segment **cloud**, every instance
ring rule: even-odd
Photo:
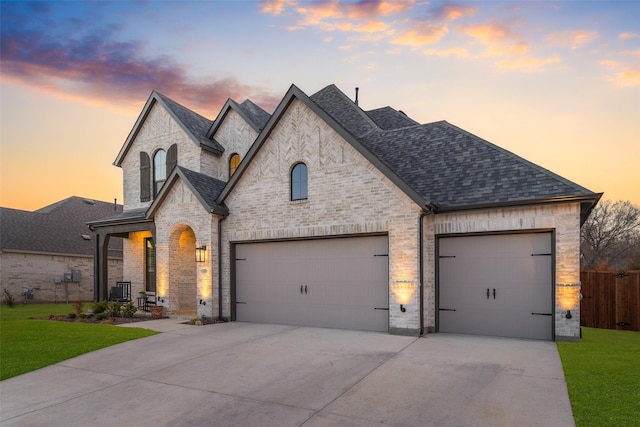
[[[144,58],[140,44],[132,42],[118,42],[112,40],[112,35],[106,30],[97,31],[83,38],[64,40],[58,37],[46,37],[43,33],[18,29],[12,26],[3,26],[0,43],[0,54],[3,78],[51,92],[67,98],[85,99],[90,103],[121,104],[129,106],[133,103],[138,104],[154,89],[180,100],[190,107],[215,114],[229,97],[240,100],[249,97],[265,109],[274,109],[279,98],[259,88],[245,85],[233,78],[214,78],[209,81],[199,82],[189,78],[185,67],[164,56]]]
[[[547,36],[546,40],[553,45],[575,49],[586,43],[590,42],[596,39],[598,34],[596,31],[586,30],[567,30],[552,33]]]
[[[414,6],[415,0],[399,1],[369,0],[362,0],[355,3],[342,3],[337,0],[313,2],[303,2],[279,0],[261,2],[261,11],[276,16],[281,14],[285,8],[290,8],[302,18],[286,28],[291,31],[295,31],[310,27],[316,27],[323,31],[362,32],[379,32],[387,30],[388,25],[380,19],[409,10]]]
[[[295,6],[297,3],[297,1],[289,0],[269,0],[260,2],[260,8],[262,13],[269,14],[276,16],[280,15],[286,7],[291,6]]]
[[[614,73],[607,78],[614,86],[621,88],[628,87],[640,87],[640,65],[628,65],[624,63],[612,60],[602,60],[598,63]]]
[[[620,34],[619,33],[618,37],[623,40],[631,39],[636,38],[640,38],[640,33],[629,32],[625,32]]]
[[[525,56],[512,59],[507,59],[497,62],[496,65],[497,67],[505,69],[515,69],[525,71],[534,71],[543,67],[550,64],[560,63],[561,59],[557,56],[546,58],[524,57]]]
[[[455,56],[462,58],[465,58],[469,56],[469,53],[467,49],[459,47],[454,47],[452,48],[444,49],[440,50],[434,49],[427,49],[422,51],[423,54],[429,56],[438,56],[442,57]]]
[[[440,25],[432,25],[428,23],[422,23],[410,29],[401,32],[397,37],[392,40],[393,44],[407,45],[419,47],[428,44],[432,44],[437,42],[445,36],[448,30],[446,26]]]
[[[508,26],[495,20],[485,24],[462,24],[458,26],[458,29],[465,34],[471,37],[479,40],[486,45],[503,45],[519,37],[517,33],[513,32]]]
[[[472,16],[476,13],[477,9],[476,7],[468,6],[462,6],[450,4],[446,4],[438,8],[433,11],[432,16],[436,19],[444,19],[452,21],[468,16]]]

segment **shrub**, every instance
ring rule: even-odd
[[[69,313],[67,316],[67,318],[71,319],[75,319],[77,317],[76,314],[77,313],[71,312],[73,313]]]
[[[72,303],[76,317],[81,315],[83,310],[83,302],[79,301],[76,301]]]
[[[102,321],[108,318],[107,314],[103,312],[96,314],[96,320]]]
[[[14,297],[13,296],[9,290],[5,288],[3,292],[3,297],[5,304],[9,307],[13,307],[15,303]]]
[[[126,318],[130,318],[133,317],[137,310],[137,308],[132,302],[128,302],[127,304],[122,307],[122,316]]]
[[[105,312],[108,318],[109,317],[119,317],[121,316],[121,312],[122,304],[116,301],[112,301],[107,303],[107,308]]]
[[[93,303],[92,305],[93,313],[97,315],[98,314],[103,313],[107,310],[108,302],[103,300],[104,301],[98,301]]]

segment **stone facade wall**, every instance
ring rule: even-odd
[[[580,272],[579,268],[580,238],[580,203],[566,203],[564,204],[551,204],[528,207],[519,207],[485,210],[477,210],[453,213],[430,215],[425,218],[424,236],[425,242],[424,252],[425,280],[425,325],[431,330],[435,328],[435,294],[436,280],[435,267],[436,263],[435,244],[436,235],[478,233],[500,231],[521,231],[554,230],[556,303],[555,324],[556,339],[579,339],[579,282]],[[566,310],[571,310],[573,315],[571,319],[565,318]]]
[[[419,302],[417,293],[418,267],[418,222],[420,208],[331,128],[300,101],[295,100],[264,143],[232,192],[225,201],[231,213],[223,223],[223,303],[225,316],[230,316],[230,246],[231,242],[365,234],[370,233],[387,233],[389,237],[390,332],[416,334],[419,327]],[[290,173],[292,166],[302,161],[308,166],[308,200],[290,201]],[[402,286],[407,309],[404,313],[400,311],[397,292]]]
[[[0,256],[0,288],[3,293],[5,288],[11,292],[16,302],[22,301],[22,293],[24,288],[36,288],[33,299],[28,301],[41,303],[64,302],[68,296],[68,301],[94,301],[94,271],[93,256],[72,256],[53,254],[2,252]],[[109,276],[113,282],[123,279],[123,260],[119,258],[110,258],[108,262]],[[80,282],[67,282],[65,292],[65,282],[55,284],[55,277],[62,280],[64,273],[70,273],[74,270],[80,270]]]
[[[210,214],[182,181],[178,180],[170,190],[162,205],[155,214],[157,282],[158,295],[169,314],[189,313],[189,315],[216,317],[218,308],[217,229],[217,216]],[[206,261],[201,263],[195,262],[195,247],[206,245]],[[180,292],[181,283],[188,287],[195,285],[191,297]],[[184,282],[186,275],[189,279],[189,283]],[[206,303],[201,305],[200,300]],[[195,279],[196,284],[191,283]],[[192,231],[193,237],[189,236]]]
[[[145,263],[145,238],[152,238],[151,232],[135,232],[129,233],[129,238],[123,240],[123,251],[124,255],[123,272],[123,281],[131,281],[131,288],[132,296],[136,295],[141,291],[146,290]],[[110,285],[115,282],[109,275]]]

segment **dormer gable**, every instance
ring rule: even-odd
[[[124,144],[114,162],[115,166],[121,167],[122,163],[129,152],[133,143],[138,135],[152,110],[157,105],[162,107],[182,129],[192,142],[201,148],[219,155],[225,150],[221,145],[207,137],[207,130],[210,129],[212,122],[204,117],[183,106],[154,90],[149,97],[142,111],[138,117]]]
[[[206,135],[210,139],[215,141],[215,134],[231,111],[238,113],[243,120],[258,134],[264,128],[271,115],[248,99],[240,104],[229,98],[223,107],[215,120],[210,127]]]

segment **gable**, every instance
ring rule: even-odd
[[[386,222],[394,215],[410,215],[412,223],[421,209],[338,133],[301,100],[293,99],[259,149],[245,167],[244,173],[224,201],[230,213],[226,227],[236,233],[250,233],[254,230],[269,229],[276,233],[286,233],[285,229],[298,230],[307,226],[335,228],[333,235],[344,224],[370,224],[369,232],[387,230]],[[308,166],[308,199],[290,201],[290,175],[292,166],[302,161]]]
[[[337,106],[333,111],[342,111],[347,104],[344,94],[337,96],[333,85],[327,88],[330,95],[322,100],[324,107],[317,104],[318,98],[314,101],[293,84],[287,93],[250,149],[237,171],[230,179],[217,201],[222,204],[232,190],[248,165],[277,126],[284,115],[288,113],[291,104],[297,101],[301,102],[312,112],[314,117],[327,125],[364,157],[416,203],[423,208],[426,204],[422,197],[403,181],[385,164],[368,149],[346,128],[323,109],[330,105]],[[374,122],[360,110],[348,116],[360,125],[365,126],[375,126]],[[313,115],[307,115],[307,119]],[[344,120],[344,116],[339,117]],[[324,90],[320,92],[328,92]]]
[[[230,156],[235,153],[239,154],[241,159],[245,157],[248,150],[258,135],[258,132],[248,123],[244,119],[241,115],[234,110],[230,110],[225,116],[224,120],[219,124],[214,135],[215,140],[225,147],[225,151],[222,155],[223,161],[220,162],[220,169],[216,174],[219,178],[228,180],[228,176],[229,168],[228,168]]]
[[[128,153],[132,150],[132,146],[135,141],[139,139],[139,135],[147,122],[152,121],[155,126],[159,126],[156,133],[161,134],[168,132],[177,132],[176,127],[181,129],[183,135],[197,147],[205,149],[220,154],[224,149],[214,141],[208,139],[206,135],[207,131],[210,127],[212,122],[161,94],[155,91],[153,91],[141,112],[113,164],[120,167]],[[149,117],[152,113],[156,114],[161,108],[171,119],[159,121]]]

